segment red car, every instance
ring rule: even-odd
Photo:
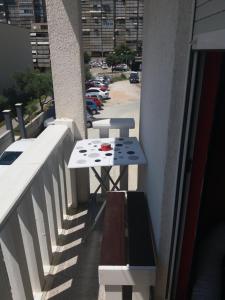
[[[86,96],[86,99],[90,99],[94,101],[96,105],[100,108],[103,106],[104,106],[101,100],[96,97],[92,96]]]
[[[107,91],[108,89],[109,88],[105,85],[101,86],[98,87],[103,91]]]
[[[107,91],[109,89],[108,86],[100,82],[101,81],[90,80],[89,82],[88,80],[85,84],[85,88],[87,89],[91,87],[97,87],[101,89],[103,91]]]

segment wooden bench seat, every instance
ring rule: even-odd
[[[104,218],[103,238],[102,242],[101,253],[101,259],[100,264],[103,265],[113,265],[111,266],[120,265],[126,265],[125,250],[125,192],[107,192],[107,199]]]
[[[136,192],[127,192],[127,200],[124,192],[108,192],[107,196],[103,228],[103,237],[101,249],[101,256],[99,268],[99,284],[105,286],[105,300],[123,300],[123,294],[123,287],[128,286],[132,287],[130,299],[136,299],[149,300],[150,296],[150,286],[155,286],[155,276],[156,270],[153,247],[150,229],[150,223],[148,213],[148,208],[144,193]],[[128,237],[124,234],[128,231]]]

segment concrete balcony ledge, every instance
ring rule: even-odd
[[[11,165],[7,169],[1,176],[0,186],[1,194],[1,199],[4,200],[0,202],[0,230],[7,218],[12,213],[14,208],[19,204],[18,202],[21,198],[24,193],[35,176],[40,170],[44,163],[57,146],[64,138],[69,132],[67,126],[59,125],[61,126],[48,127],[34,142],[27,151],[23,154]]]

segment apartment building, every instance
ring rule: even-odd
[[[0,77],[0,94],[2,93],[3,89],[8,88],[13,85],[13,75],[17,72],[22,72],[28,69],[32,68],[32,62],[31,49],[29,41],[29,30],[6,24],[0,24],[0,29],[1,49],[0,64],[1,68]]]
[[[46,22],[46,9],[45,0],[5,0],[4,3],[7,23],[30,29],[32,23],[39,22]]]
[[[47,23],[33,23],[31,26],[30,36],[30,40],[32,49],[33,62],[34,68],[38,68],[42,70],[49,68],[50,68],[51,65],[50,60],[49,41],[48,34],[48,28]]]
[[[0,0],[0,23],[6,23],[6,14],[5,10],[4,1],[2,0]]]
[[[81,0],[82,12],[82,30],[84,51],[86,51],[94,57],[102,57],[113,51],[115,47],[121,44],[127,44],[132,49],[141,54],[142,44],[143,14],[143,0],[118,0],[114,1],[110,0]]]
[[[6,23],[29,29],[30,29],[30,41],[32,50],[33,62],[34,68],[44,69],[46,68],[50,68],[50,59],[49,52],[48,33],[47,26],[46,7],[45,0],[0,0],[0,22]]]

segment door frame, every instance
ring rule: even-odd
[[[173,231],[171,242],[169,267],[168,274],[166,299],[186,300],[184,296],[188,292],[189,274],[190,272],[194,246],[195,236],[197,228],[199,208],[200,208],[200,196],[198,201],[194,200],[190,201],[193,196],[193,184],[198,183],[197,193],[200,195],[203,182],[205,168],[207,157],[209,141],[214,113],[214,107],[210,106],[210,101],[207,102],[207,98],[214,97],[214,105],[219,84],[220,72],[219,72],[222,59],[222,52],[200,52],[194,51],[192,55],[187,91],[187,98],[185,110],[181,143],[180,157],[174,214]],[[211,94],[204,91],[210,85]],[[204,156],[202,152],[205,148],[207,144],[207,149]],[[200,150],[201,156],[195,156]],[[212,76],[214,72],[219,76]],[[208,76],[205,75],[208,67]],[[205,130],[208,125],[207,134]],[[216,65],[213,60],[217,61]],[[197,162],[198,168],[195,167]]]

